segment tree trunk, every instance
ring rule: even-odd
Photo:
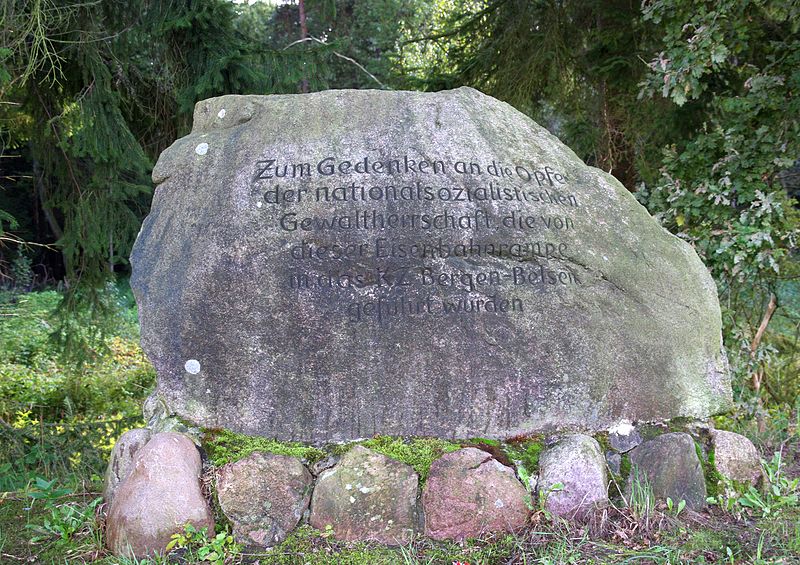
[[[33,167],[39,204],[41,209],[44,214],[51,231],[57,240],[61,239],[63,235],[63,231],[58,222],[52,210],[46,203],[46,190],[44,182],[44,173],[41,168],[41,166],[37,159],[33,158]]]
[[[298,0],[299,8],[299,19],[301,35],[301,40],[305,40],[309,37],[304,0]],[[309,80],[305,77],[301,80],[300,89],[302,93],[309,93]]]

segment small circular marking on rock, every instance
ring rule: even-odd
[[[202,142],[204,143],[200,143],[195,149],[195,152],[199,155],[204,155],[208,152],[209,147],[208,143]]]
[[[220,119],[224,118],[226,114],[226,110],[223,108],[217,114]]]
[[[185,364],[185,370],[190,374],[194,375],[199,373],[201,367],[199,361],[195,359],[188,359]]]

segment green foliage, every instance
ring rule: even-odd
[[[87,504],[83,504],[80,500],[63,502],[63,498],[73,493],[72,489],[55,487],[56,478],[49,481],[37,476],[34,489],[28,490],[27,495],[33,500],[32,505],[40,501],[44,506],[44,516],[41,523],[29,524],[25,527],[35,532],[30,542],[35,543],[55,537],[62,542],[67,542],[84,529],[90,529],[95,527],[94,520],[96,507],[102,502],[102,498],[96,498]]]
[[[198,530],[190,523],[186,524],[182,533],[173,534],[166,548],[168,552],[172,550],[182,550],[182,558],[194,562],[206,562],[216,565],[223,565],[229,559],[237,556],[241,551],[231,535],[226,531],[222,531],[209,539],[207,528]]]
[[[738,516],[743,514],[756,515],[763,519],[779,516],[786,514],[790,515],[800,511],[800,478],[787,476],[781,453],[776,451],[770,461],[761,460],[765,483],[761,486],[754,486],[748,482],[742,483],[720,477],[721,488],[717,494],[708,498],[709,504],[717,505],[725,511]]]
[[[681,499],[676,506],[674,502],[671,497],[667,497],[666,504],[668,512],[673,513],[675,517],[678,517],[685,507],[687,502],[683,499]]]
[[[630,479],[630,489],[628,496],[627,505],[631,510],[636,520],[646,520],[653,512],[655,508],[655,499],[652,488],[646,475],[637,466],[633,466],[631,470]]]
[[[257,451],[295,457],[302,459],[309,463],[315,462],[325,457],[326,453],[319,449],[295,442],[281,442],[273,439],[255,436],[249,436],[222,429],[207,429],[203,435],[203,446],[213,464],[218,466],[237,461],[246,457]]]
[[[57,321],[56,311],[62,298],[60,294],[49,291],[19,295],[7,293],[0,296],[0,350],[5,352],[0,364],[0,491],[18,489],[37,476],[88,477],[103,474],[107,456],[117,437],[141,421],[140,403],[155,382],[154,370],[139,347],[135,312],[123,294],[113,293],[119,309],[107,323],[115,327],[117,336],[92,337],[94,357],[80,373],[70,371],[54,347],[50,336]],[[78,326],[76,331],[91,332],[91,327]]]
[[[709,4],[678,0],[661,0],[645,3],[643,18],[659,27],[662,49],[650,63],[650,74],[640,83],[642,97],[664,97],[702,117],[702,122],[664,149],[660,180],[650,183],[637,195],[670,231],[691,242],[712,272],[720,292],[726,341],[730,348],[736,388],[742,392],[751,376],[776,363],[781,355],[797,351],[797,343],[781,332],[769,333],[759,344],[753,341],[770,295],[777,295],[779,308],[784,305],[786,319],[795,320],[799,309],[790,300],[794,288],[781,282],[796,277],[797,261],[793,254],[798,238],[798,212],[782,184],[781,175],[800,155],[800,37],[797,33],[800,3],[763,0]],[[773,401],[791,403],[800,392],[799,380],[783,373],[777,382],[771,378],[767,388]]]
[[[780,452],[776,452],[770,462],[762,461],[762,465],[766,478],[766,484],[763,492],[750,485],[738,500],[739,504],[755,512],[760,512],[763,518],[787,508],[797,507],[800,494],[800,478],[787,478],[782,467],[782,457]]]
[[[83,373],[76,373],[65,359],[59,356],[51,338],[54,329],[63,318],[59,319],[57,312],[63,296],[55,292],[28,293],[17,297],[9,294],[0,295],[0,350],[8,352],[0,362],[0,416],[7,417],[19,410],[32,410],[53,417],[68,416],[78,411],[84,414],[114,414],[124,405],[124,414],[138,413],[140,398],[154,383],[154,371],[138,344],[138,329],[135,311],[126,296],[111,288],[103,299],[115,310],[103,323],[116,329],[116,335],[103,337],[97,328],[88,323],[92,316],[80,311],[68,321],[72,336],[80,336],[89,346]]]
[[[515,442],[507,444],[504,449],[509,458],[516,463],[518,467],[522,467],[531,473],[535,473],[538,468],[539,457],[544,447],[544,442],[542,437],[536,437],[527,439],[521,442]]]

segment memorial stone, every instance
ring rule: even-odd
[[[197,103],[192,132],[163,152],[152,174],[157,186],[152,207],[134,247],[132,284],[139,306],[143,346],[158,372],[158,392],[172,412],[190,423],[291,440],[342,441],[378,434],[502,438],[539,431],[608,429],[620,421],[656,421],[681,416],[702,418],[726,409],[732,401],[721,337],[721,319],[714,282],[691,246],[666,232],[615,178],[585,164],[552,134],[508,105],[466,87],[444,92],[330,91],[305,95],[225,96]]]

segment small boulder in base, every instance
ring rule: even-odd
[[[762,472],[759,455],[753,443],[747,437],[729,431],[715,430],[711,432],[714,455],[714,463],[716,471],[724,477],[733,481],[746,482],[756,486],[762,479]]]
[[[309,505],[313,479],[309,472],[297,458],[281,455],[256,452],[241,460],[224,465],[218,472],[217,491],[220,507],[233,526],[234,537],[240,544],[267,547],[283,541],[291,530],[298,524]]]
[[[476,448],[466,448],[446,454],[432,464],[422,498],[425,517],[425,535],[438,540],[448,539],[461,540],[488,532],[512,531],[525,525],[529,512],[526,502],[530,496],[526,489],[516,477],[513,470],[494,459],[490,454]]]
[[[628,482],[627,491],[630,495],[633,488],[642,488],[646,485],[650,487],[656,499],[664,500],[670,497],[676,504],[684,500],[688,509],[695,510],[702,509],[706,504],[707,493],[704,474],[692,437],[685,433],[667,433],[642,444],[630,452],[631,473]]]
[[[400,545],[408,543],[413,537],[416,514],[416,502],[418,487],[418,475],[410,466],[363,447],[355,446],[343,456],[333,468],[323,471],[318,478],[311,502],[310,525],[323,531],[330,525],[337,539],[348,541],[374,541],[390,545]]]
[[[127,476],[130,471],[136,454],[150,439],[152,435],[150,429],[138,428],[127,431],[119,437],[112,450],[105,476],[103,495],[106,505],[110,505],[120,484]]]
[[[582,519],[592,510],[607,505],[608,501],[607,491],[608,483],[605,458],[597,441],[587,435],[576,434],[563,437],[552,447],[542,453],[539,460],[539,490],[546,493],[546,509],[557,516]],[[552,488],[558,484],[563,485],[558,489]]]
[[[611,448],[619,453],[626,453],[638,446],[642,442],[642,438],[637,428],[626,422],[624,422],[609,430],[608,440]]]
[[[137,559],[164,553],[172,535],[183,531],[186,524],[190,523],[198,529],[208,528],[209,535],[213,535],[214,523],[211,510],[200,489],[201,459],[198,451],[193,442],[182,434],[168,432],[154,435],[150,441],[136,453],[129,473],[117,490],[110,507],[106,523],[108,548],[117,556]]]

